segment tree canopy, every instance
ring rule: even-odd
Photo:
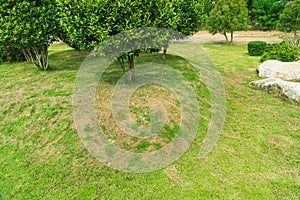
[[[203,5],[202,1],[192,0],[187,0],[183,1],[179,0],[159,0],[155,1],[149,0],[118,0],[114,1],[104,0],[87,1],[81,0],[57,0],[59,8],[59,12],[60,24],[65,34],[66,32],[65,39],[71,43],[74,43],[78,45],[80,49],[92,49],[99,43],[108,37],[127,30],[144,27],[152,27],[169,28],[183,33],[189,35],[200,29],[204,20]]]
[[[57,0],[59,9],[59,14],[60,24],[65,34],[63,40],[79,47],[80,49],[91,50],[98,44],[108,37],[115,35],[124,31],[146,27],[156,27],[176,30],[184,34],[189,35],[200,29],[204,20],[203,2],[200,0],[159,0],[155,1],[149,0],[115,0],[117,1],[101,0],[90,1],[78,0],[74,1],[68,0]],[[134,69],[134,64],[133,60],[134,56],[138,56],[141,51],[148,51],[148,49],[140,49],[129,52],[119,58],[120,63],[124,63],[123,59],[127,57],[130,69]],[[160,40],[164,37],[166,41],[162,43],[162,48],[166,49],[169,38],[165,35],[160,35]],[[121,64],[123,70],[124,72],[124,64]]]

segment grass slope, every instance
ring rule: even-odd
[[[177,161],[165,169],[152,173],[130,174],[110,169],[93,158],[81,143],[72,120],[72,91],[76,73],[86,54],[85,52],[76,52],[63,45],[56,44],[50,48],[50,63],[53,70],[46,72],[38,71],[28,63],[0,64],[0,198],[9,199],[298,199],[300,195],[299,167],[300,163],[300,139],[299,106],[270,94],[249,88],[247,83],[258,79],[254,69],[258,64],[259,57],[248,57],[245,45],[230,46],[219,44],[203,45],[221,71],[227,91],[227,118],[222,134],[215,147],[208,157],[201,160],[197,158],[209,114],[208,93],[201,81],[190,79],[192,85],[196,87],[201,106],[206,111],[202,114],[203,120],[199,130],[199,134],[187,152]],[[167,63],[184,73],[188,79],[194,72],[185,61],[175,56],[169,56]],[[112,76],[119,77],[120,73],[112,65],[111,73],[107,73],[107,79],[100,82],[99,88],[111,88],[114,83],[108,81]],[[136,61],[140,63],[154,59],[163,62],[154,56],[143,56]],[[133,116],[142,118],[144,110],[133,110]],[[137,147],[132,149],[147,150],[148,144],[141,149]]]

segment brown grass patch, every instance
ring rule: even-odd
[[[174,121],[178,124],[180,124],[180,108],[177,102],[176,96],[174,95],[172,91],[162,86],[153,84],[140,87],[132,95],[129,103],[130,117],[142,127],[144,127],[150,123],[149,115],[150,109],[152,105],[160,105],[165,108],[166,114],[167,119],[165,124],[171,128],[175,128],[174,125]],[[99,122],[104,131],[111,143],[115,144],[121,148],[124,148],[130,151],[135,151],[134,149],[137,145],[141,143],[142,140],[146,140],[150,145],[142,151],[152,151],[157,149],[160,145],[162,146],[168,142],[167,140],[159,135],[157,135],[144,139],[133,137],[123,132],[118,126],[113,115],[111,105],[111,97],[114,89],[114,85],[106,82],[99,82],[96,98],[96,106],[98,117]],[[125,105],[125,99],[124,102]]]

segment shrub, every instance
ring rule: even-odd
[[[25,61],[25,58],[23,53],[20,49],[8,46],[4,46],[0,45],[0,63],[5,62],[18,62]]]
[[[285,42],[281,42],[281,43],[272,44],[268,44],[264,53],[261,59],[261,62],[263,62],[267,60],[277,60],[285,62],[289,62],[293,61],[297,58],[298,54],[298,48],[295,47]]]
[[[284,41],[297,48],[300,47],[300,35],[296,35],[296,37],[294,34],[290,33],[281,33],[281,35],[279,37]]]
[[[265,51],[267,44],[266,42],[262,41],[252,41],[248,43],[248,54],[251,56],[259,56],[263,55],[263,54]]]

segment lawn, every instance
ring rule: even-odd
[[[39,71],[27,63],[0,64],[0,198],[7,199],[271,199],[300,199],[300,122],[299,118],[300,106],[271,94],[250,88],[247,83],[258,79],[255,69],[259,64],[259,57],[251,57],[247,55],[246,45],[205,44],[204,46],[221,73],[226,88],[227,102],[227,113],[225,125],[215,147],[205,159],[199,159],[198,155],[205,133],[210,114],[209,94],[205,85],[192,66],[178,56],[168,55],[166,63],[184,75],[196,92],[202,111],[198,135],[186,153],[178,160],[164,169],[149,173],[131,174],[112,169],[102,164],[85,149],[76,131],[72,116],[72,91],[77,72],[87,53],[75,51],[60,43],[50,46],[50,71]],[[174,138],[173,134],[178,125],[178,106],[174,95],[168,89],[154,85],[143,87],[134,93],[130,107],[132,116],[141,126],[148,123],[149,105],[155,100],[161,101],[169,114],[169,120],[160,134],[149,141],[126,136],[119,130],[111,117],[109,106],[109,97],[116,81],[121,75],[121,71],[116,64],[112,64],[99,82],[96,104],[99,120],[109,139],[115,144],[130,151],[145,152],[160,148]],[[138,64],[149,62],[164,63],[161,54],[141,55],[137,60]]]

